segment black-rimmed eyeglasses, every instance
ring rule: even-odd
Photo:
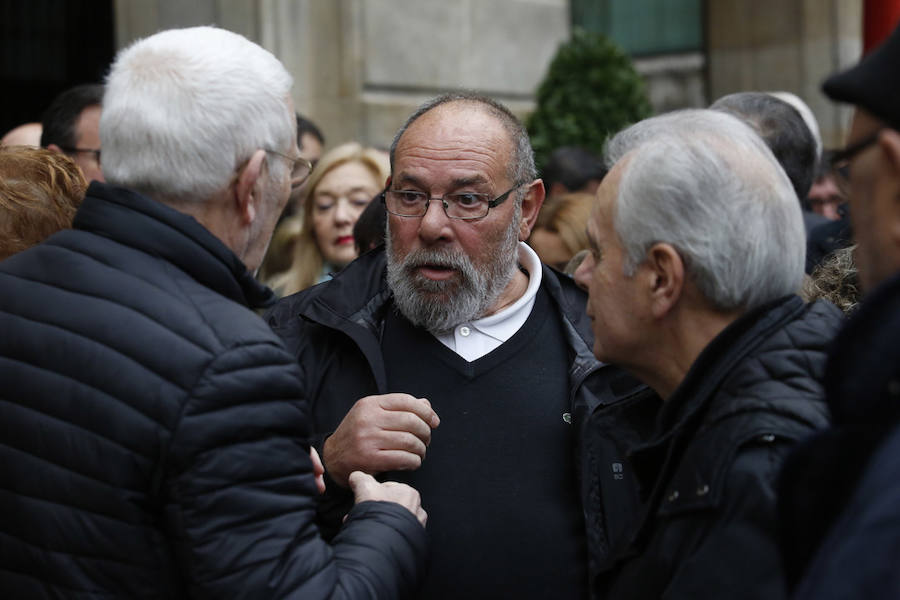
[[[835,152],[830,159],[830,169],[836,184],[840,191],[846,196],[849,191],[849,167],[851,159],[864,150],[876,143],[882,130],[879,129],[872,134],[853,144],[842,150]]]
[[[292,162],[291,177],[291,188],[294,190],[301,186],[311,173],[312,165],[309,160],[302,157],[295,158],[277,151],[265,149],[266,152],[280,156]]]
[[[395,190],[387,189],[381,195],[387,211],[391,214],[403,217],[421,217],[425,215],[431,201],[440,201],[448,218],[470,220],[483,218],[489,214],[490,209],[502,204],[512,192],[525,184],[519,183],[495,198],[491,199],[490,195],[469,192],[446,194],[440,197],[433,197],[423,192],[410,190]]]
[[[67,153],[73,154],[82,153],[88,153],[93,154],[98,166],[101,162],[101,150],[99,149],[80,148],[74,147],[60,147],[60,149]]]

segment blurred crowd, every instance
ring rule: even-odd
[[[900,333],[900,111],[890,71],[900,58],[900,29],[852,68],[825,81],[824,94],[856,108],[845,148],[824,148],[815,117],[801,98],[786,92],[743,91],[720,98],[707,107],[657,115],[612,133],[601,156],[576,146],[560,147],[537,166],[523,123],[501,103],[477,92],[446,93],[422,104],[383,147],[332,140],[292,105],[292,77],[270,52],[226,29],[202,27],[159,32],[120,51],[104,83],[78,85],[53,98],[39,123],[23,123],[0,139],[0,522],[0,595],[6,598],[106,597],[389,598],[900,598],[900,453],[900,371],[895,341]]]

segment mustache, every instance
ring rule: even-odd
[[[407,255],[403,261],[403,268],[409,270],[424,266],[433,266],[461,270],[465,270],[469,265],[466,255],[446,249],[433,249],[423,248],[414,251]]]

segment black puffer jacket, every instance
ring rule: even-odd
[[[604,456],[600,487],[607,513],[608,552],[596,583],[598,596],[613,599],[780,598],[786,595],[776,532],[775,480],[786,453],[795,443],[828,424],[821,383],[825,364],[825,348],[842,322],[840,310],[825,301],[807,305],[793,295],[750,312],[727,327],[701,353],[678,388],[659,411],[654,425],[647,417],[653,410],[646,400],[624,401],[601,411],[594,420],[599,424],[597,454]]]
[[[410,512],[394,503],[368,502],[355,506],[332,547],[321,540],[314,523],[316,493],[307,446],[309,427],[306,402],[300,400],[302,377],[293,358],[260,318],[247,308],[268,300],[271,292],[254,281],[236,256],[192,218],[124,189],[94,183],[76,217],[74,227],[0,264],[0,598],[394,598],[409,595],[416,587],[424,562],[425,532]]]

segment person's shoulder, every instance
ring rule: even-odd
[[[363,309],[373,297],[383,293],[386,288],[385,274],[386,262],[383,246],[362,255],[328,280],[280,299],[265,315],[265,319],[272,328],[280,329],[295,323],[303,315],[316,315],[324,311],[332,316],[348,317]]]
[[[573,278],[542,263],[542,273],[541,286],[557,304],[564,315],[573,321],[580,322],[586,315],[585,311],[587,299],[587,293],[576,284]]]
[[[830,345],[843,324],[844,314],[827,300],[805,305],[799,298],[792,296],[774,305],[762,314],[737,347],[730,351],[739,353],[718,394],[739,401],[742,406],[773,413],[773,419],[794,418],[802,414],[818,423],[821,419],[808,413],[821,413],[823,391],[822,384]]]

